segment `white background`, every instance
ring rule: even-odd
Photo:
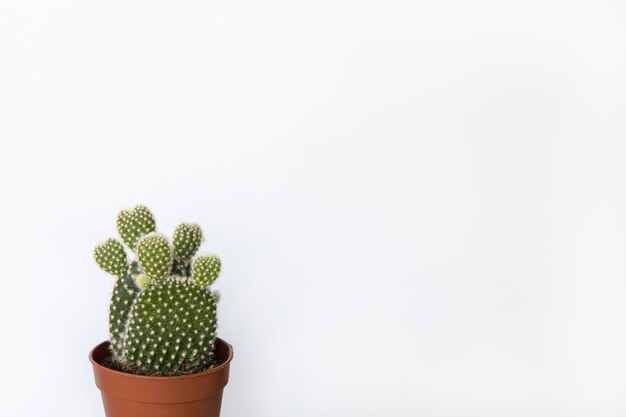
[[[223,417],[467,416],[625,416],[626,410],[626,3],[617,1],[422,2],[404,1],[63,1],[3,0],[0,4],[0,211],[2,274],[0,289],[0,413],[4,416],[103,417],[87,356],[90,348],[107,337],[107,306],[113,280],[94,265],[92,247],[115,233],[114,218],[118,209],[143,202],[154,211],[161,231],[170,233],[178,221],[197,221],[207,236],[203,249],[220,254],[225,268],[216,286],[222,293],[219,334],[234,345],[236,355],[223,403]]]

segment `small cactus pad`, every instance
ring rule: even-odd
[[[110,238],[95,247],[94,256],[96,261],[100,268],[109,273],[118,276],[123,273],[127,266],[127,257],[122,244],[118,240]]]
[[[202,240],[202,233],[200,228],[197,224],[181,223],[175,229],[173,237],[173,245],[176,258],[180,260],[188,260],[197,252]]]
[[[204,287],[212,284],[219,275],[221,267],[221,262],[219,258],[213,255],[202,255],[204,256],[199,256],[194,259],[192,267],[192,277],[196,284],[202,287]]]
[[[124,356],[127,362],[142,374],[155,375],[174,375],[197,371],[210,363],[214,346],[214,341],[217,324],[216,319],[216,307],[214,299],[210,293],[194,284],[186,277],[169,277],[152,285],[138,296],[130,318]]]
[[[163,279],[169,272],[171,265],[171,250],[166,238],[156,233],[151,233],[141,238],[137,246],[137,256],[141,267],[149,277],[155,280]]]
[[[137,285],[140,289],[144,289],[148,287],[150,283],[150,280],[147,274],[143,273],[136,275],[135,280]]]
[[[145,206],[138,205],[131,209],[121,210],[117,218],[117,228],[120,235],[125,244],[132,249],[135,250],[139,240],[142,236],[155,231],[155,221],[151,213]]]

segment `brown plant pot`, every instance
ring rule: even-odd
[[[231,345],[221,339],[216,338],[216,355],[220,363],[217,367],[198,373],[180,376],[167,377],[155,376],[142,376],[116,371],[101,365],[110,355],[109,342],[100,343],[90,352],[89,357],[93,367],[96,385],[100,389],[106,417],[219,417],[223,390],[228,381],[230,363],[233,357],[233,350]]]

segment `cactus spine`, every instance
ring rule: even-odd
[[[94,248],[94,257],[98,265],[105,271],[117,277],[112,296],[109,313],[109,330],[113,359],[124,369],[134,373],[148,375],[178,375],[200,371],[212,363],[217,326],[216,306],[219,296],[209,288],[219,274],[221,266],[220,259],[213,255],[194,256],[199,248],[203,238],[200,227],[196,224],[183,223],[175,228],[171,246],[165,236],[155,233],[156,223],[150,211],[145,206],[136,206],[131,209],[122,210],[117,216],[117,229],[125,245],[136,253],[136,259],[129,262],[123,244],[115,239],[108,239]]]

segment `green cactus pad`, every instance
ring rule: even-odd
[[[200,246],[202,239],[202,232],[200,228],[197,224],[181,223],[175,229],[173,237],[173,244],[175,257],[179,260],[189,260],[196,252]]]
[[[138,296],[130,318],[124,356],[128,365],[142,374],[153,375],[177,375],[197,371],[211,363],[217,324],[216,319],[216,305],[210,292],[194,284],[189,278],[179,277],[169,277],[152,285]]]
[[[195,258],[192,265],[192,277],[197,285],[204,287],[212,284],[219,275],[221,268],[221,261],[217,256],[211,255],[203,255]]]
[[[109,273],[118,276],[123,273],[127,266],[127,257],[123,245],[118,240],[110,238],[95,247],[94,256],[96,261],[100,268]]]
[[[117,280],[113,290],[109,311],[109,331],[112,351],[115,359],[119,361],[123,361],[124,349],[126,338],[127,328],[131,310],[135,303],[135,300],[141,289],[137,285],[134,277],[139,270],[139,266],[137,262],[133,262]]]
[[[149,277],[155,280],[161,280],[169,273],[171,265],[171,250],[166,238],[156,233],[151,233],[142,237],[137,244],[137,256],[141,267]]]
[[[117,218],[117,229],[124,243],[133,250],[135,250],[139,240],[142,236],[155,231],[156,224],[154,218],[151,213],[145,206],[138,205],[130,209],[125,209],[120,211]]]

